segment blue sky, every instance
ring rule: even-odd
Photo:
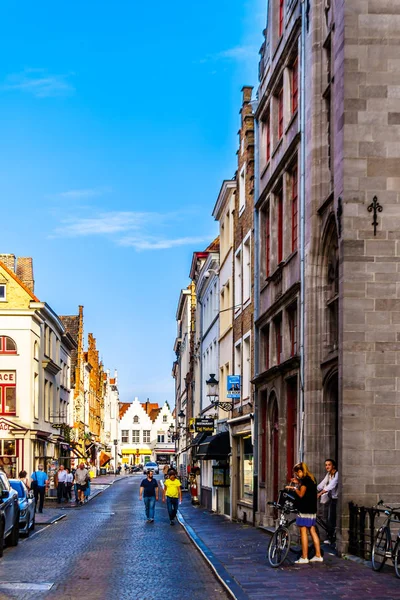
[[[172,365],[176,307],[181,287],[187,286],[192,252],[204,249],[218,232],[211,214],[222,180],[234,176],[242,85],[257,85],[258,52],[265,24],[266,0],[215,0],[162,2],[108,1],[35,2],[3,0],[0,9],[0,192],[4,209],[1,252],[33,257],[37,296],[60,314],[76,314],[79,303],[84,305],[85,333],[94,333],[106,368],[118,369],[121,400],[130,401],[135,396],[157,402],[173,401]]]

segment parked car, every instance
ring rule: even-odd
[[[19,523],[19,533],[29,536],[29,532],[35,528],[35,502],[33,492],[28,490],[26,486],[22,481],[15,479],[10,479],[10,485],[18,494],[18,500],[20,512]]]
[[[153,471],[155,475],[156,474],[159,474],[159,467],[157,463],[153,462],[148,462],[144,465],[143,470],[143,474],[147,474],[149,470],[150,471]]]
[[[3,551],[5,540],[12,546],[17,546],[19,539],[19,514],[20,512],[18,500],[18,493],[12,488],[6,475],[4,472],[0,472],[0,557],[3,555]]]

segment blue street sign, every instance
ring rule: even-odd
[[[227,397],[229,398],[240,399],[241,395],[241,376],[237,375],[228,375],[227,378]]]

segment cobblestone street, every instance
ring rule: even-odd
[[[157,600],[167,596],[197,600],[208,598],[225,600],[228,596],[178,523],[174,528],[170,526],[165,506],[159,502],[156,511],[156,523],[146,524],[143,505],[138,499],[140,476],[132,476],[111,486],[84,507],[68,511],[67,516],[55,524],[42,528],[38,526],[37,531],[15,548],[6,548],[0,563],[0,598],[53,598],[69,600],[80,598],[87,600]]]

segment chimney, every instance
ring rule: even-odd
[[[32,257],[18,257],[17,262],[17,266],[16,275],[25,285],[33,294],[34,292],[33,264]]]
[[[15,255],[11,254],[0,254],[0,261],[4,263],[7,268],[14,273],[15,273]]]

